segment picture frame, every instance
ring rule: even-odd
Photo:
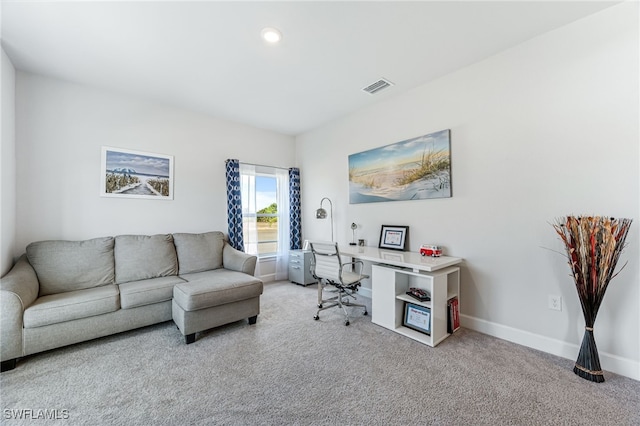
[[[137,151],[103,146],[101,154],[100,196],[105,197],[133,198],[173,200],[174,194],[173,188],[174,180],[173,172],[174,168],[174,157],[169,155]]]
[[[387,249],[406,251],[408,244],[408,236],[409,226],[382,225],[381,228],[379,244],[378,248]]]
[[[405,302],[405,310],[403,324],[404,326],[425,334],[430,335],[431,333],[431,312],[430,308],[423,306],[407,302]]]
[[[451,129],[445,129],[365,151],[348,155],[349,175],[349,204],[382,202],[423,200],[452,197],[451,164]]]

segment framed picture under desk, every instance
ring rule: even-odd
[[[404,305],[404,317],[403,324],[404,326],[429,335],[431,331],[431,309],[427,307],[419,305],[415,303],[405,302]]]

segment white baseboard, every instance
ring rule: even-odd
[[[371,296],[372,292],[370,288],[366,288],[360,287],[358,290],[358,294],[364,297],[371,299]]]
[[[264,283],[271,282],[275,281],[275,273],[271,274],[262,275],[259,277]]]
[[[538,350],[568,359],[575,360],[579,351],[579,345],[573,344],[503,325],[461,314],[461,325],[466,328]],[[599,356],[602,369],[608,371],[640,381],[640,362],[604,352],[599,352]]]

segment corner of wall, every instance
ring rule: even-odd
[[[0,213],[0,276],[4,275],[10,269],[13,264],[16,237],[15,233],[16,223],[16,165],[15,148],[16,144],[15,131],[15,77],[16,71],[10,59],[2,48],[1,57],[1,69],[0,74],[1,78],[0,93],[1,102],[0,127],[1,140],[0,153],[0,174],[2,178],[0,189],[0,202],[2,206]]]

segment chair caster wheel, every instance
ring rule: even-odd
[[[321,309],[323,306],[322,304],[318,304],[317,307]]]
[[[319,315],[316,315],[312,318],[314,318],[314,320],[319,320]]]
[[[349,326],[350,324],[349,320],[348,322],[347,320],[345,323],[345,326]]]
[[[368,315],[368,313],[366,310],[363,315],[366,316]]]

